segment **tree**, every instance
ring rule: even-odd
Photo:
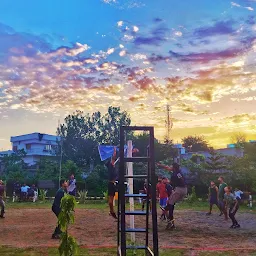
[[[187,136],[182,139],[183,146],[185,147],[186,151],[191,152],[208,151],[209,149],[208,143],[203,136]]]
[[[23,158],[24,158],[26,154],[24,150],[18,150],[18,151],[10,155],[1,156],[0,161],[3,167],[4,173],[4,177],[6,180],[13,179],[22,180],[26,179],[27,175],[25,171],[26,167],[27,169],[27,164],[24,163]]]
[[[78,111],[75,113],[66,117],[64,123],[59,126],[57,130],[57,134],[62,137],[60,144],[60,150],[62,150],[64,160],[71,160],[75,162],[79,167],[83,167],[88,166],[91,162],[93,160],[99,163],[99,159],[97,147],[99,143],[100,144],[119,145],[119,129],[121,125],[129,126],[131,122],[129,115],[124,111],[122,112],[119,107],[109,107],[107,113],[103,115],[99,112],[96,112],[91,115]]]
[[[59,161],[58,163],[57,159],[53,160],[48,158],[41,158],[38,164],[38,166],[36,176],[35,178],[38,180],[58,180],[59,168]]]
[[[231,143],[235,144],[237,148],[243,148],[246,143],[246,134],[240,132],[235,134],[231,137]]]
[[[224,156],[217,152],[213,150],[210,151],[210,156],[208,158],[205,163],[205,166],[206,170],[213,172],[220,171],[224,169],[226,167],[223,161],[224,161],[223,158]]]

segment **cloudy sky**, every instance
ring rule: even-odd
[[[10,136],[33,132],[55,133],[57,125],[68,114],[78,109],[91,113],[98,110],[105,112],[108,106],[119,106],[130,113],[134,125],[154,125],[158,139],[163,139],[165,131],[166,104],[170,104],[173,122],[172,137],[175,142],[188,135],[204,135],[214,147],[223,147],[230,142],[231,135],[239,131],[247,133],[247,139],[256,139],[256,0],[236,0],[232,2],[224,0],[75,0],[48,0],[40,1],[0,0],[0,149],[8,149]]]

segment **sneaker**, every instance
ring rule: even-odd
[[[235,228],[236,225],[234,224],[230,226],[231,229]]]
[[[115,213],[116,212],[111,212],[108,214],[114,218],[114,219],[118,219]]]
[[[212,212],[210,212],[206,213],[207,216],[212,214],[210,213]]]
[[[240,228],[240,226],[241,225],[238,224],[234,225],[234,228]]]
[[[168,219],[166,229],[172,229],[170,230],[175,229],[174,220],[172,220]]]
[[[163,211],[165,211],[165,207],[161,206],[160,205],[160,209]]]
[[[52,234],[52,237],[50,238],[55,239],[60,239],[60,235],[56,234]]]

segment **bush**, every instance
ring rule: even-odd
[[[78,191],[79,201],[79,203],[83,203],[84,204],[86,200],[88,191],[82,190],[83,191]]]
[[[187,202],[190,204],[192,204],[198,201],[198,200],[196,193],[195,188],[193,185],[191,194],[189,194],[187,198]]]

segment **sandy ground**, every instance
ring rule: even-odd
[[[229,228],[231,221],[226,221],[216,213],[210,216],[206,216],[205,212],[180,210],[175,212],[177,229],[170,231],[165,230],[166,223],[159,221],[158,225],[159,231],[158,235],[160,248],[170,247],[172,246],[176,247],[201,248],[256,248],[256,214],[250,213],[238,213],[237,218],[242,228],[234,230]],[[56,219],[50,209],[9,209],[5,219],[0,219],[0,245],[25,248],[26,247],[41,247],[58,246],[59,242],[51,239],[51,235],[56,223]],[[76,238],[80,245],[96,247],[112,246],[116,246],[116,228],[117,224],[114,219],[108,216],[106,211],[99,210],[77,209],[75,214],[76,216],[75,224],[71,227],[70,231]],[[144,227],[145,217],[137,216],[135,222],[137,227]],[[139,243],[143,243],[143,233],[137,236]]]

